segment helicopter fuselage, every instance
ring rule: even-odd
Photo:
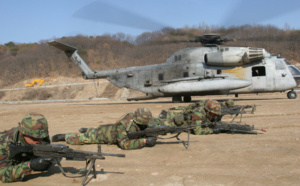
[[[48,43],[66,52],[64,53],[79,67],[85,79],[90,79],[105,78],[115,85],[120,88],[124,87],[146,93],[145,97],[128,98],[128,100],[133,100],[150,99],[160,97],[173,97],[178,98],[182,96],[186,97],[200,95],[210,95],[239,94],[253,93],[276,92],[280,92],[288,90],[293,90],[299,83],[300,75],[300,71],[285,59],[277,56],[272,56],[263,49],[240,47],[221,47],[217,46],[207,47],[199,47],[180,49],[169,56],[165,63],[152,65],[124,68],[93,72],[81,58],[77,53],[77,48],[54,41]]]

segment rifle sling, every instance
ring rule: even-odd
[[[181,133],[177,133],[177,134],[171,137],[167,138],[156,137],[159,139],[170,139],[175,138],[179,141],[183,143],[183,144],[186,149],[189,149],[189,140],[190,130],[188,130],[188,139],[186,143],[185,141],[180,139],[179,136]]]
[[[167,138],[157,137],[159,139],[170,139],[175,138],[179,139],[178,136],[182,133],[178,133],[175,135]]]
[[[77,172],[73,173],[69,173],[67,174],[64,170],[59,160],[58,162],[58,159],[55,159],[58,166],[64,176],[69,178],[73,178],[82,177],[85,171],[86,172],[87,170],[87,168],[88,164],[92,161],[88,160],[86,163],[86,164],[85,168],[81,169]]]

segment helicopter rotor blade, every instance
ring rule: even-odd
[[[139,14],[116,6],[115,5],[97,1],[95,1],[81,8],[73,14],[73,17],[97,22],[101,22],[111,24],[152,31],[161,31],[166,28],[167,31],[168,26]],[[236,5],[229,15],[225,18],[222,25],[230,26],[258,23],[262,21],[300,9],[300,2],[290,3],[284,3],[280,1],[266,0],[261,3],[261,1],[255,0],[250,1],[240,0]],[[171,33],[171,37],[160,43],[181,43],[186,42],[195,43],[200,42],[204,45],[209,44],[215,44],[219,45],[231,40],[233,39],[219,38],[218,34],[207,34],[204,36],[195,35],[190,32],[183,29],[174,29],[174,34]],[[234,34],[227,33],[228,37],[239,37]],[[151,41],[150,44],[155,43],[159,44],[160,42]],[[270,10],[266,14],[266,7]],[[164,33],[170,33],[169,31]]]
[[[90,21],[101,22],[118,25],[134,28],[141,29],[149,30],[151,31],[158,30],[164,27],[166,27],[165,25],[159,22],[150,19],[141,15],[123,9],[103,2],[95,1],[83,7],[73,14],[73,17],[83,19],[89,20]]]
[[[224,18],[222,22],[224,26],[239,26],[249,24],[249,25],[258,24],[264,21],[266,21],[276,17],[281,16],[294,11],[299,11],[300,7],[300,1],[293,1],[293,3],[281,1],[267,0],[262,1],[260,0],[250,0],[252,1],[244,0],[240,0],[236,5],[228,16]],[[268,11],[265,10],[267,9]]]

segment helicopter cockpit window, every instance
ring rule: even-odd
[[[183,77],[189,77],[189,73],[188,72],[184,72],[183,75]]]
[[[229,48],[220,48],[219,52],[220,50],[220,52],[229,51]]]
[[[276,70],[285,70],[285,64],[280,60],[276,60],[275,64]]]
[[[252,77],[261,76],[265,76],[266,74],[265,67],[264,66],[260,66],[258,67],[253,67],[252,70]]]
[[[286,64],[287,65],[292,65],[288,60],[284,59],[284,61]]]
[[[288,66],[289,71],[290,71],[293,76],[300,75],[300,73],[299,69],[294,66]]]

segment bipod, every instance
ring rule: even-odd
[[[175,136],[177,140],[182,142],[184,146],[188,151],[189,147],[189,142],[190,134],[190,130],[188,130],[188,138],[187,142],[184,141],[179,138],[179,135],[182,133],[179,133]]]
[[[90,162],[90,166],[82,183],[81,182],[81,186],[85,186],[88,182],[86,182],[87,179],[92,169],[93,169],[93,176],[92,178],[96,179],[95,163],[96,159],[93,158],[93,159],[86,160],[86,168]],[[98,144],[98,153],[101,154],[101,146],[102,145]],[[105,159],[105,157],[102,158]]]
[[[243,108],[242,106],[239,112],[240,113],[237,113],[233,119],[230,121],[233,122],[235,120],[238,115],[240,115],[240,122],[239,123],[243,122],[242,121],[242,113],[243,115],[242,111],[244,110],[244,106]]]

